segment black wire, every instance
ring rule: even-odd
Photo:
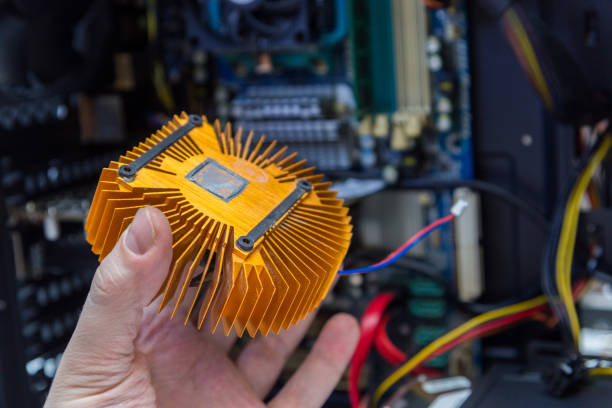
[[[399,187],[404,189],[427,190],[444,190],[465,187],[480,191],[498,198],[515,207],[521,211],[546,232],[550,231],[550,223],[546,216],[534,206],[507,190],[492,183],[480,180],[442,179],[438,180],[434,179],[408,179],[400,183]]]

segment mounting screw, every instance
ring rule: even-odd
[[[242,236],[237,239],[236,244],[241,250],[248,251],[252,251],[254,242],[249,238],[245,236]]]
[[[133,181],[135,177],[136,174],[135,169],[128,165],[124,165],[119,168],[118,173],[120,177],[129,182]]]
[[[192,114],[190,115],[189,116],[189,122],[196,126],[201,126],[203,122],[202,117],[198,115]]]
[[[306,191],[311,191],[312,189],[312,183],[309,181],[304,179],[300,179],[297,184],[300,188]]]

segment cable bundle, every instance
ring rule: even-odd
[[[445,353],[462,343],[491,333],[504,328],[533,316],[540,312],[545,311],[548,307],[546,297],[542,295],[531,299],[484,313],[469,320],[427,345],[402,365],[381,383],[375,391],[370,403],[371,407],[377,407],[385,393],[400,381],[404,377],[413,372],[424,363]],[[572,296],[577,297],[584,289],[587,281],[581,281],[574,286]],[[605,371],[599,371],[598,375],[605,375]],[[357,403],[353,408],[359,408]],[[398,357],[396,350],[394,357]],[[352,401],[359,400],[352,397]],[[385,322],[383,317],[380,322]],[[374,343],[380,340],[374,339]],[[353,382],[349,384],[356,386]],[[398,361],[389,361],[393,363]]]
[[[543,287],[561,323],[564,332],[576,351],[579,349],[580,327],[574,303],[571,296],[571,273],[581,201],[595,172],[612,147],[612,135],[603,135],[583,158],[578,166],[576,177],[568,184],[562,203],[555,213],[551,237],[544,260],[543,277]]]

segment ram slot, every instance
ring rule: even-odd
[[[407,120],[411,117],[421,117],[430,113],[431,107],[431,88],[427,60],[426,41],[428,24],[425,6],[423,0],[392,0],[393,30],[395,57],[395,66],[397,86],[397,113],[396,117],[400,120]]]

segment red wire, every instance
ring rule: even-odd
[[[396,365],[404,361],[407,357],[405,353],[396,346],[393,343],[388,336],[386,329],[387,324],[390,318],[390,314],[385,314],[377,329],[374,344],[377,350],[386,361],[393,365]],[[438,370],[422,366],[414,368],[413,373],[418,374],[423,374],[431,378],[441,377],[442,373]]]
[[[455,216],[454,214],[450,214],[446,216],[437,220],[430,224],[426,227],[421,230],[407,241],[400,247],[390,254],[384,259],[375,264],[374,266],[377,266],[387,261],[395,256],[402,251],[407,247],[419,239],[433,229],[437,227],[442,224],[446,223],[452,220]]]
[[[407,357],[405,353],[394,344],[390,339],[387,332],[387,325],[390,318],[390,314],[385,314],[377,329],[376,335],[374,342],[376,348],[383,358],[393,365],[396,365],[406,360]]]
[[[443,376],[443,374],[441,371],[427,367],[421,366],[415,368],[412,372],[418,375],[422,374],[432,378],[438,378]]]
[[[443,346],[426,359],[424,363],[439,356],[463,342],[470,340],[486,332],[511,324],[517,321],[528,317],[546,308],[548,305],[541,305],[513,315],[490,322],[484,324],[456,338]],[[406,354],[404,353],[392,343],[386,331],[386,326],[389,319],[389,315],[385,315],[378,328],[376,337],[374,341],[377,349],[386,360],[391,364],[396,365],[406,360]]]
[[[452,349],[463,342],[473,339],[489,331],[512,324],[513,323],[528,317],[535,313],[547,308],[547,305],[542,305],[500,319],[481,325],[447,343],[429,356],[424,362],[424,363],[441,355]]]
[[[425,4],[427,8],[434,9],[439,9],[443,8],[444,4],[436,0],[425,0]]]
[[[477,327],[466,333],[458,337],[446,344],[436,351],[423,362],[428,361],[436,357],[441,355],[465,341],[470,340],[480,335],[495,329],[506,326],[528,317],[536,313],[549,308],[549,304],[544,304],[500,319],[489,322]],[[577,282],[576,283],[573,288],[573,295],[575,299],[579,297],[581,293],[585,288],[587,283],[586,278]]]
[[[422,365],[456,347],[463,342],[470,340],[502,327],[510,325],[544,310],[549,308],[548,304],[536,306],[518,313],[485,323],[450,341],[434,352],[419,365],[411,371],[417,374],[425,374],[429,376],[436,377],[442,374],[436,370],[432,370]],[[394,345],[387,333],[387,327],[390,317],[387,313],[381,319],[376,331],[376,336],[374,340],[375,347],[385,359],[391,364],[396,365],[406,360],[406,354]],[[573,285],[572,292],[574,299],[578,299],[586,287],[588,280],[584,278]],[[355,385],[357,392],[357,405],[353,405],[353,408],[359,408],[359,399],[358,390]],[[349,382],[349,393],[351,387]]]
[[[351,404],[353,408],[359,408],[360,404],[359,387],[358,383],[361,370],[369,354],[372,345],[380,322],[387,307],[394,298],[394,294],[390,292],[385,292],[376,296],[368,305],[360,321],[361,333],[359,341],[352,358],[349,370],[348,381],[349,379],[349,396]]]
[[[525,72],[528,78],[534,85],[538,93],[540,92],[533,77],[533,74],[531,69],[514,34],[514,32],[509,22],[508,23],[504,17],[502,17],[502,28],[519,63]]]

